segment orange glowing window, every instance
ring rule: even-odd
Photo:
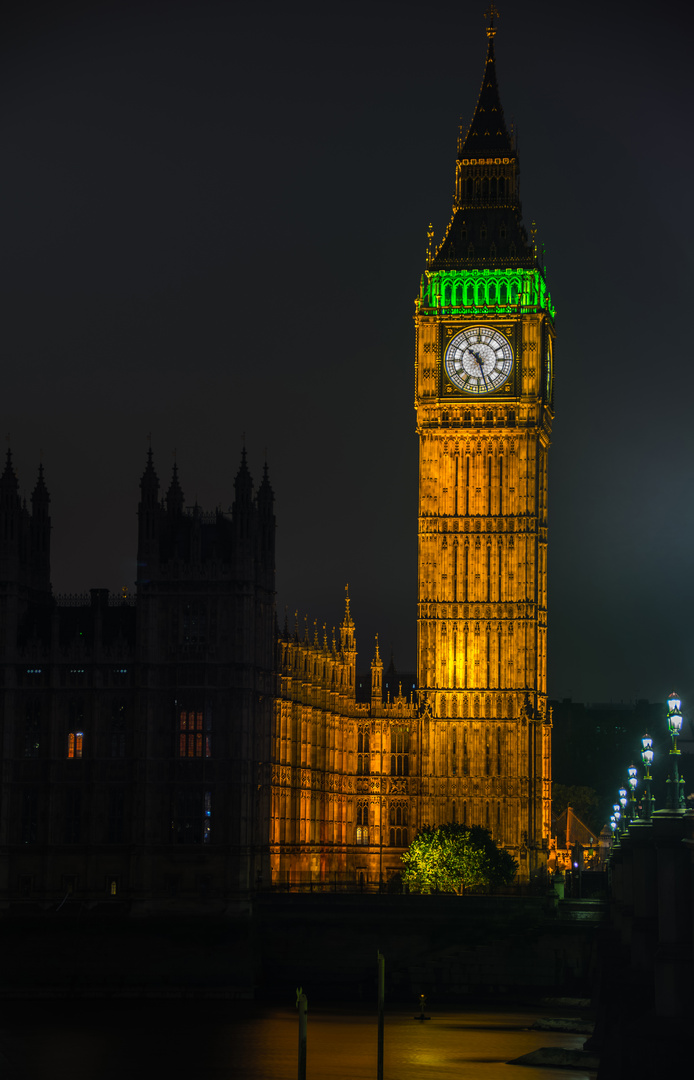
[[[211,724],[209,718],[205,723],[202,711],[193,711],[181,710],[179,716],[179,736],[178,757],[183,758],[207,758],[211,756]]]
[[[70,732],[68,735],[68,749],[67,758],[81,758],[83,750],[83,732],[79,731],[77,732]]]

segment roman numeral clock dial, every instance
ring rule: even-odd
[[[445,351],[444,364],[446,374],[455,387],[465,392],[480,395],[492,393],[500,389],[510,377],[513,365],[513,351],[507,338],[497,330],[482,326],[473,326],[465,329],[452,339]]]

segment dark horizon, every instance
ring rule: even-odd
[[[159,480],[166,491],[175,454],[186,501],[208,510],[229,505],[244,440],[256,486],[267,458],[277,504],[277,618],[338,625],[348,582],[361,662],[367,670],[377,631],[386,664],[392,647],[399,671],[414,670],[416,622],[416,441],[414,432],[412,315],[431,220],[439,238],[449,217],[459,116],[465,128],[477,101],[486,47],[482,9],[445,4],[422,20],[420,6],[383,4],[328,11],[311,1],[289,10],[271,3],[261,15],[220,4],[107,4],[19,10],[3,45],[6,194],[3,207],[6,374],[4,422],[21,487],[29,498],[41,458],[51,499],[54,591],[134,588],[138,487],[151,437]],[[525,226],[536,220],[557,312],[556,405],[549,492],[549,697],[582,701],[663,700],[674,684],[686,703],[693,700],[690,530],[694,459],[688,397],[692,376],[685,291],[691,272],[691,219],[680,211],[682,180],[689,172],[689,11],[682,3],[655,13],[646,5],[552,10],[536,1],[500,12],[497,61],[502,103],[519,139]]]

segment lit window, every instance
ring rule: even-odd
[[[81,758],[83,751],[83,731],[77,731],[68,733],[68,747],[67,758]]]
[[[118,887],[118,883],[116,878],[110,878],[109,881],[109,895],[114,898],[117,894]]]
[[[360,804],[357,808],[357,818],[356,841],[357,845],[369,845],[369,813],[368,806]]]
[[[179,733],[178,754],[179,758],[211,758],[211,717],[209,713],[204,719],[202,710],[189,711],[182,708],[179,714]]]

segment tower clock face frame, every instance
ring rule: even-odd
[[[455,335],[446,348],[444,358],[444,369],[449,380],[458,390],[475,395],[493,394],[499,390],[509,381],[513,368],[513,352],[510,342],[499,330],[483,325],[475,325],[464,329]]]

